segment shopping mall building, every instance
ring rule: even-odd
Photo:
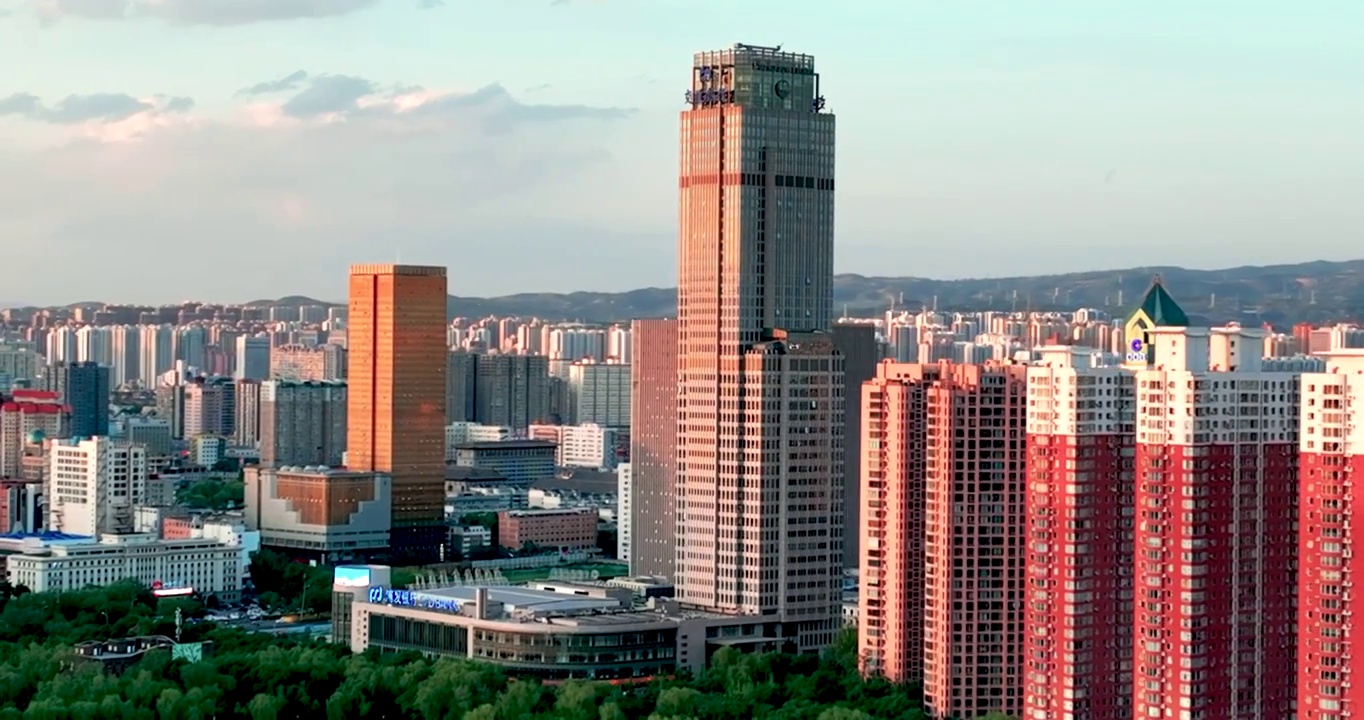
[[[502,665],[515,675],[552,680],[583,678],[610,680],[643,679],[680,670],[699,671],[718,648],[729,646],[754,653],[790,649],[775,618],[760,616],[728,616],[681,610],[672,601],[659,598],[643,599],[628,588],[550,581],[523,586],[462,586],[417,590],[391,588],[391,569],[384,566],[346,566],[335,569],[332,637],[358,653],[373,647],[394,652],[414,650],[428,654],[473,659]]]

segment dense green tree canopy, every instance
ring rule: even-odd
[[[176,494],[177,502],[193,509],[221,511],[228,509],[240,508],[244,506],[244,481],[237,480],[204,479],[191,482],[180,488]]]
[[[775,654],[746,655],[727,649],[716,654],[712,668],[700,676],[660,679],[636,687],[574,681],[555,686],[513,679],[496,666],[462,660],[425,658],[414,654],[352,654],[345,648],[314,640],[287,639],[251,634],[202,621],[198,602],[158,600],[131,582],[61,594],[0,592],[0,720],[27,718],[86,720],[204,720],[225,718],[347,720],[358,718],[416,718],[420,720],[572,720],[675,719],[886,720],[923,718],[916,690],[879,681],[863,681],[856,672],[855,643],[848,636],[822,657]],[[169,651],[154,651],[118,676],[76,660],[71,646],[82,641],[154,634],[173,635],[175,609],[184,612],[184,642],[212,640],[214,650],[200,663],[172,660]]]

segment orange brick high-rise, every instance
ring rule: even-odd
[[[1026,365],[899,364],[886,361],[878,367],[876,377],[864,385],[861,578],[859,648],[863,671],[899,682],[923,681],[925,707],[934,718],[973,718],[996,710],[1015,716],[1022,710],[1023,635],[1022,631]]]
[[[392,498],[391,544],[395,556],[410,561],[439,559],[444,542],[444,458],[447,284],[444,267],[362,264],[350,268],[348,336],[349,372],[347,465],[352,469],[384,472],[391,476]]]

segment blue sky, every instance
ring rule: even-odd
[[[671,285],[675,281],[677,122],[692,52],[741,42],[777,44],[816,55],[829,107],[838,117],[838,271],[937,277],[997,276],[1157,264],[1215,267],[1362,256],[1364,176],[1364,2],[1073,1],[973,2],[742,0],[496,0],[0,0],[0,177],[1,301],[241,301],[293,293],[339,298],[348,262],[397,260],[449,265],[451,293],[467,295]]]

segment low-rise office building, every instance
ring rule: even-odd
[[[471,442],[455,446],[454,463],[459,466],[492,469],[510,481],[528,485],[537,481],[554,478],[557,447],[553,442],[537,440],[510,440],[498,442]]]
[[[492,531],[488,528],[481,526],[456,526],[450,528],[449,533],[450,547],[458,552],[461,557],[467,559],[473,552],[491,547],[493,543]]]
[[[338,641],[348,638],[352,651],[359,653],[375,647],[384,652],[416,651],[431,655],[474,659],[503,666],[518,676],[555,680],[573,679],[642,680],[679,670],[700,671],[718,648],[732,646],[758,651],[789,650],[774,618],[759,616],[730,616],[682,611],[668,601],[658,600],[646,608],[632,607],[629,590],[567,583],[542,583],[535,587],[456,587],[409,591],[370,583],[388,573],[370,568],[338,568],[333,597],[346,596],[333,603],[333,635]]]
[[[570,508],[549,510],[510,510],[499,513],[498,528],[498,542],[500,546],[516,550],[529,545],[544,549],[578,550],[596,547],[598,514],[595,508]]]
[[[227,604],[240,601],[243,579],[241,569],[241,548],[211,539],[197,539],[164,541],[151,534],[103,535],[99,539],[55,536],[26,538],[20,552],[5,558],[9,583],[23,585],[35,592],[74,590],[92,585],[101,586],[131,578],[153,589],[191,589],[203,597],[212,596]]]
[[[316,558],[326,562],[348,559],[388,548],[391,517],[391,479],[387,474],[314,466],[306,467],[248,468],[245,474],[246,528],[259,531],[261,544],[296,555]]]

